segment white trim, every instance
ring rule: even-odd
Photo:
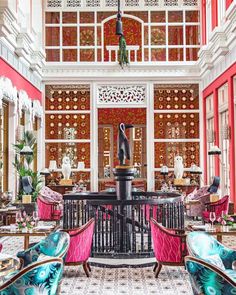
[[[17,90],[15,86],[13,86],[12,81],[10,79],[3,76],[0,76],[0,89],[1,91],[0,96],[0,100],[4,99],[15,104],[17,103]],[[0,101],[0,109],[2,104]]]
[[[200,142],[200,138],[183,139],[182,137],[182,139],[176,138],[175,139],[169,138],[171,139],[166,138],[164,139],[154,139],[155,144],[157,142],[181,142],[185,143],[186,141],[186,143],[189,142]]]
[[[45,139],[45,143],[90,143],[91,141],[91,139]]]

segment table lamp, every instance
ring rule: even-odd
[[[162,166],[161,169],[160,174],[164,176],[164,181],[166,181],[166,174],[167,176],[169,171],[167,166]]]
[[[57,164],[56,160],[50,160],[49,165],[49,169],[48,167],[49,171],[53,171],[52,172],[56,170],[57,168]]]
[[[216,146],[211,146],[208,152],[208,155],[220,155],[221,154],[221,150],[218,146],[214,145]]]

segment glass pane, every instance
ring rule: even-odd
[[[100,46],[101,44],[101,27],[97,27],[97,38],[96,42],[97,40],[97,45]]]
[[[144,45],[148,45],[149,35],[148,37],[149,33],[148,26],[144,26]]]
[[[76,139],[89,139],[90,137],[90,115],[88,114],[52,114],[47,114],[46,117],[46,126],[45,135],[46,139],[71,139],[69,140]]]
[[[186,26],[186,45],[200,45],[200,41],[199,26]]]
[[[195,138],[199,138],[199,114],[191,113],[182,114],[182,113],[172,113],[168,114],[155,114],[154,117],[155,138],[165,139],[172,139]],[[176,95],[174,99],[177,98],[180,104],[184,102],[181,100],[181,96]]]
[[[65,23],[77,23],[77,13],[75,12],[63,12],[62,15],[62,22]]]
[[[94,23],[94,12],[80,12],[80,23]]]
[[[46,61],[51,62],[61,61],[60,60],[60,50],[58,49],[46,49]]]
[[[199,22],[199,11],[186,11],[186,22]]]
[[[146,11],[128,11],[124,13],[129,14],[130,14],[137,17],[143,21],[143,22],[148,23],[148,12]]]
[[[59,46],[60,44],[60,28],[58,27],[46,27],[46,46]]]
[[[80,61],[89,62],[94,61],[95,58],[94,53],[94,49],[81,49],[80,52]]]
[[[56,24],[60,22],[60,16],[59,12],[46,12],[45,15],[45,23],[48,24]]]
[[[168,34],[169,32],[168,39],[169,40],[168,43],[170,45],[183,45],[183,27],[181,26],[169,26],[168,29]]]
[[[144,50],[144,61],[149,61],[149,50],[150,49],[146,48]]]
[[[181,48],[169,48],[169,61],[183,61],[183,49]]]
[[[165,61],[166,59],[166,49],[164,48],[160,48],[156,49],[151,49],[151,60],[154,61]]]
[[[63,32],[63,46],[77,46],[77,27],[64,27],[62,28]]]
[[[102,54],[101,49],[97,49],[97,61],[102,61]]]
[[[80,27],[80,46],[93,46],[94,44],[94,27]]]
[[[46,158],[46,164],[45,162],[46,167],[49,167],[49,161],[52,160],[56,160],[57,164],[57,167],[60,168],[62,163],[62,159],[65,154],[69,156],[71,160],[71,164],[72,168],[76,168],[78,164],[78,162],[84,162],[86,168],[90,167],[90,144],[88,143],[58,143],[52,142],[54,143],[46,143],[45,149],[46,153],[45,152]]]
[[[166,28],[163,26],[160,26],[156,27],[151,27],[151,44],[154,45],[165,45],[166,43]]]
[[[198,60],[198,54],[199,48],[186,48],[186,60],[189,61],[194,61]]]
[[[168,22],[183,22],[183,12],[181,11],[169,11],[168,14]]]
[[[63,61],[72,62],[77,61],[77,49],[63,49]]]
[[[174,167],[174,159],[175,155],[181,155],[183,158],[183,163],[185,168],[189,168],[192,164],[193,163],[199,166],[199,153],[200,147],[199,143],[193,142],[168,142],[164,143],[155,143],[155,168],[159,168],[164,165],[166,165],[169,167]]]
[[[166,22],[166,16],[165,11],[152,11],[151,14],[151,22]]]

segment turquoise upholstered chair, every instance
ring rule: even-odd
[[[70,242],[70,238],[68,233],[64,232],[57,231],[52,233],[47,236],[47,237],[36,244],[32,247],[24,251],[19,252],[17,253],[17,257],[21,259],[22,265],[24,267],[25,267],[32,263],[37,261],[37,260],[43,256],[49,256],[53,257],[64,258],[68,250]]]
[[[232,270],[232,263],[236,264],[236,251],[233,250],[226,247],[220,243],[213,237],[203,232],[190,232],[187,237],[187,245],[190,256],[185,257],[185,262],[186,268],[189,274],[192,287],[194,294],[217,295],[223,295],[236,294],[236,270]]]
[[[60,286],[61,275],[63,267],[63,262],[61,258],[50,258],[50,259],[38,261],[29,265],[25,268],[19,271],[14,272],[11,276],[6,277],[4,283],[0,287],[0,295],[56,295],[59,284]]]

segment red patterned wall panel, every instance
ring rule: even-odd
[[[77,12],[63,12],[62,15],[62,23],[72,23],[76,24],[77,22]]]
[[[162,23],[166,22],[166,16],[165,11],[151,11],[151,22],[154,23]]]
[[[60,44],[60,28],[58,27],[47,27],[45,28],[46,40],[46,44],[44,45],[49,46],[59,46]]]
[[[186,48],[186,60],[189,61],[197,61],[198,59],[198,54],[199,48]]]
[[[94,12],[80,12],[80,23],[94,23]]]
[[[146,11],[126,11],[125,14],[129,14],[133,16],[135,16],[142,20],[143,22],[148,23],[148,12]]]
[[[68,62],[73,62],[77,61],[77,49],[63,49],[62,54],[63,61]]]
[[[63,27],[62,29],[63,45],[64,46],[77,46],[77,27]]]
[[[166,61],[166,49],[164,48],[154,48],[156,49],[151,49],[151,61]]]
[[[155,88],[154,93],[154,107],[156,110],[160,110],[167,109],[169,110],[188,109],[194,110],[199,108],[199,101],[198,94],[199,96],[198,89],[198,85],[194,84],[188,84],[184,85],[169,85],[171,86],[166,85],[165,87],[159,86]]]
[[[46,49],[46,61],[52,62],[56,62],[60,61],[60,50],[58,49]]]
[[[186,11],[186,22],[199,22],[200,18],[199,11]]]
[[[168,44],[171,45],[183,45],[183,26],[169,26],[168,29]]]
[[[88,114],[46,114],[45,117],[45,124],[47,127],[45,133],[45,138],[48,139],[67,139],[68,137],[68,132],[74,133],[73,134],[74,139],[89,139],[90,137],[90,115]]]
[[[200,45],[200,41],[199,26],[195,25],[190,25],[192,26],[187,25],[189,26],[186,26],[186,45]]]
[[[151,29],[151,45],[165,45],[166,43],[166,27],[164,26],[152,26]]]
[[[113,153],[114,157],[113,161],[114,163],[114,168],[117,164],[118,166],[117,153],[117,141],[118,129],[119,123],[123,122],[127,124],[146,125],[146,109],[142,108],[134,108],[136,109],[128,108],[123,108],[119,109],[113,108],[115,109],[99,109],[98,112],[98,124],[101,125],[109,125],[113,126],[113,137],[114,149]]]
[[[183,12],[181,11],[169,11],[168,14],[168,22],[171,23],[178,23],[183,22]]]
[[[97,12],[97,22],[100,23],[106,19],[107,18],[111,16],[116,16],[116,13],[112,12]]]
[[[175,114],[170,113],[168,114],[164,113],[162,114],[155,114],[154,117],[154,122],[155,138],[158,139],[158,138],[162,139],[166,138],[171,139],[176,139],[181,138],[179,139],[188,138],[199,138],[199,114],[195,113],[173,113]]]
[[[137,60],[141,62],[142,46],[142,39],[141,24],[140,22],[130,18],[124,17],[122,18],[124,37],[125,35],[127,45],[139,45],[138,55]],[[108,50],[106,50],[106,46],[109,45],[118,45],[119,43],[119,36],[115,35],[116,22],[116,18],[110,20],[104,24],[104,60],[108,62],[109,58]]]
[[[95,61],[95,49],[80,49],[80,61],[83,62],[90,62]]]
[[[157,142],[159,143],[155,143],[155,168],[159,168],[163,165],[168,165],[166,166],[174,168],[174,156],[179,155],[183,157],[184,166],[185,168],[189,168],[192,164],[195,164],[199,166],[199,149],[200,147],[198,142]]]
[[[48,24],[56,24],[60,23],[60,13],[58,12],[46,12],[45,15],[45,23]]]
[[[93,46],[95,44],[94,41],[94,27],[80,27],[80,46]]]
[[[85,168],[89,168],[90,166],[90,143],[63,143],[53,142],[51,143],[46,143],[45,148],[46,161],[45,163],[46,167],[49,167],[49,161],[52,160],[56,160],[57,162],[57,168],[61,168],[62,163],[62,159],[65,154],[70,155],[72,168],[76,168],[79,161],[83,161],[85,164]]]
[[[61,90],[59,86],[59,90],[57,87],[48,87],[47,86],[46,91],[45,110],[65,110],[67,111],[72,110],[70,111],[77,110],[90,110],[90,91],[88,87],[82,85],[79,89],[69,90]]]

